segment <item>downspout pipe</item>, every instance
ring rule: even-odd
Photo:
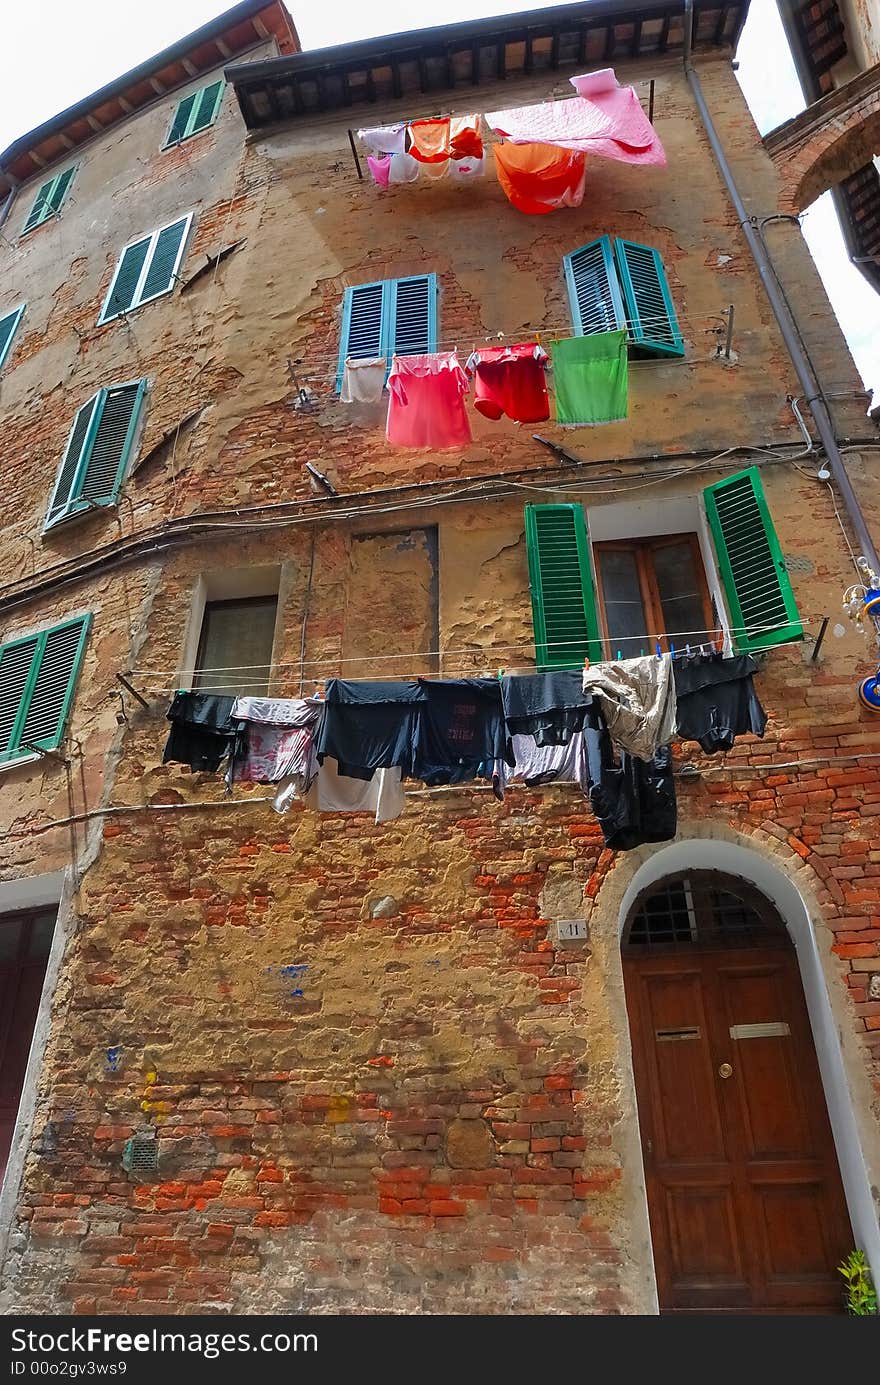
[[[874,570],[880,574],[880,559],[840,451],[833,422],[826,402],[820,390],[816,373],[802,343],[794,318],[779,284],[768,252],[760,234],[757,219],[747,212],[703,92],[699,76],[692,62],[693,0],[685,0],[684,45],[684,70],[720,173],[755,263],[762,283],[799,381],[802,395],[809,403],[831,474],[841,496],[862,554]]]

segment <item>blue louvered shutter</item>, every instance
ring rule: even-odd
[[[386,285],[386,294],[389,300],[386,355],[419,355],[435,352],[437,343],[436,317],[437,275],[430,274],[390,281]]]
[[[99,322],[104,322],[129,309],[133,306],[139,282],[151,247],[152,236],[147,236],[125,248],[118,265]]]
[[[50,504],[45,527],[50,527],[67,512],[72,502],[84,452],[92,431],[92,423],[102,395],[100,391],[78,410],[65,450]]]
[[[733,624],[734,643],[742,651],[762,648],[802,638],[803,630],[781,547],[769,512],[759,471],[753,467],[704,489],[703,495],[718,560],[720,574]]]
[[[205,87],[199,92],[188,133],[195,134],[211,125],[216,118],[225,84],[222,79]]]
[[[590,560],[588,532],[583,507],[578,504],[547,504],[525,506],[525,525],[537,666],[539,670],[575,668],[583,665],[585,659],[600,660],[602,646]]]
[[[84,617],[46,632],[40,639],[39,662],[19,733],[19,743],[24,754],[31,748],[54,749],[61,741],[88,632],[89,618]]]
[[[75,498],[79,500],[108,504],[116,499],[125,472],[136,430],[146,381],[139,381],[103,391],[99,416]]]
[[[138,296],[139,303],[168,291],[173,285],[184,239],[189,226],[190,218],[186,217],[161,230],[156,238],[143,286]]]
[[[197,100],[200,94],[198,92],[185,97],[177,106],[166,140],[166,147],[176,144],[185,138],[189,121]]]
[[[346,288],[343,304],[343,315],[337,376],[337,392],[341,387],[345,359],[349,356],[357,358],[377,357],[383,354],[383,337],[385,290],[386,285],[382,282]]]
[[[9,353],[13,338],[24,310],[24,303],[16,309],[0,318],[0,367],[1,369]]]
[[[617,278],[610,239],[604,236],[564,257],[563,261],[575,335],[586,335],[617,330],[625,326],[625,310]]]
[[[613,245],[626,306],[629,339],[631,344],[651,354],[684,356],[684,346],[661,257],[656,249],[618,238]]]
[[[76,164],[57,175],[40,186],[23,228],[22,235],[52,217],[60,209],[76,170]]]

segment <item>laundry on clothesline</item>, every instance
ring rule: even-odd
[[[550,213],[564,207],[578,207],[583,199],[586,180],[585,156],[581,153],[558,148],[546,143],[517,144],[511,142],[493,145],[492,150],[498,182],[511,204],[524,213],[537,215]]]
[[[384,189],[394,184],[415,182],[421,175],[430,179],[449,176],[467,181],[484,173],[484,149],[481,131],[481,118],[477,113],[463,116],[421,119],[395,125],[358,129],[358,136],[369,152],[367,160],[369,169],[375,183]]]
[[[604,662],[573,670],[482,678],[357,681],[328,679],[324,698],[275,699],[178,692],[169,709],[170,731],[163,761],[185,763],[194,771],[218,772],[225,763],[228,792],[239,781],[279,786],[272,807],[284,813],[296,802],[316,812],[369,813],[377,823],[392,821],[405,809],[404,783],[411,779],[430,787],[486,781],[499,799],[515,784],[534,790],[551,784],[576,785],[589,804],[606,845],[618,851],[669,838],[675,834],[677,809],[670,741],[677,738],[696,739],[707,753],[730,749],[740,734],[763,734],[767,719],[753,687],[754,660],[746,655],[727,657],[716,653]]]
[[[620,86],[612,68],[569,78],[578,95],[571,98],[486,113],[486,122],[494,132],[518,145],[541,144],[634,164],[665,166],[666,156],[656,131],[642,108],[634,88]]]
[[[354,357],[348,356],[344,363],[340,394],[340,401],[349,404],[376,404],[382,399],[388,367],[388,363],[385,357]]]
[[[551,342],[556,419],[563,427],[591,426],[624,420],[628,411],[628,359],[626,330],[613,331],[557,340]]]
[[[466,362],[466,369],[474,378],[474,408],[485,417],[496,421],[503,415],[522,423],[535,423],[550,419],[550,407],[545,374],[548,355],[535,341],[508,346],[479,348],[473,352]]]
[[[425,447],[440,450],[465,446],[473,440],[464,400],[469,387],[468,377],[455,350],[422,355],[394,356],[388,381],[389,401],[386,428],[386,439],[396,447],[417,449]]]

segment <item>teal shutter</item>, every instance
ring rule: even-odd
[[[377,357],[383,354],[383,307],[385,299],[385,284],[380,282],[346,288],[343,303],[343,315],[336,387],[337,393],[341,387],[345,361],[348,356],[358,358]]]
[[[91,620],[91,616],[84,616],[42,633],[0,647],[0,762],[28,755],[35,749],[52,750],[60,744],[71,704]]]
[[[193,93],[182,100],[176,108],[166,140],[166,147],[179,143],[186,137],[188,123],[198,97],[200,93]]]
[[[156,238],[146,276],[138,296],[139,303],[164,293],[173,287],[174,279],[181,253],[182,245],[189,226],[190,218],[186,217],[162,229]]]
[[[719,565],[720,574],[733,624],[734,644],[743,652],[802,638],[803,630],[781,548],[768,508],[759,471],[753,467],[704,489],[703,494]]]
[[[74,490],[87,441],[92,434],[92,424],[101,395],[100,391],[78,410],[65,450],[50,504],[45,527],[49,527],[66,514],[74,495]]]
[[[147,381],[140,381],[100,391],[78,412],[62,464],[46,523],[46,528],[93,505],[108,505],[114,503],[118,495],[131,453]]]
[[[0,318],[0,368],[2,368],[10,349],[13,338],[26,305],[22,304],[16,309]]]
[[[130,309],[134,303],[137,290],[150,248],[152,237],[147,236],[129,246],[124,250],[117,267],[99,322],[104,322]]]
[[[61,207],[76,169],[72,166],[56,177],[49,199],[49,214],[57,212]]]
[[[602,660],[602,646],[590,560],[588,533],[583,508],[578,504],[548,504],[525,506],[525,523],[537,666],[540,671],[580,667],[588,657],[592,661]]]
[[[427,354],[436,351],[437,333],[436,321],[437,279],[435,274],[388,281],[385,286],[388,301],[386,354],[411,355]]]
[[[684,346],[661,257],[656,249],[617,238],[614,247],[622,290],[625,298],[630,343],[652,354],[684,356]]]
[[[49,180],[40,187],[23,228],[22,234],[26,233],[58,212],[63,202],[76,170],[76,164]]]
[[[563,262],[575,335],[586,335],[622,329],[625,325],[625,310],[615,270],[610,238],[604,236],[564,257]]]
[[[221,101],[225,84],[223,80],[219,80],[202,89],[198,96],[188,133],[195,134],[213,124]]]

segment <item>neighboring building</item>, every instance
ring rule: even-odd
[[[699,83],[748,213],[761,220],[780,208],[780,175],[754,128],[730,64],[746,0],[696,0],[690,67],[686,15],[674,0],[601,0],[303,53],[282,5],[250,0],[16,144],[4,156],[0,394],[6,535],[0,593],[0,944],[6,986],[0,1096],[8,1164],[0,1202],[5,1308],[25,1311],[616,1312],[832,1309],[842,1301],[835,1263],[857,1244],[880,1270],[877,1058],[880,1047],[880,739],[856,693],[873,651],[839,614],[853,559],[880,530],[872,427],[854,367],[796,224],[773,233],[774,268],[801,331],[789,351],[748,243],[696,101]],[[675,841],[613,852],[576,787],[511,788],[501,803],[482,785],[409,790],[402,817],[272,810],[270,792],[161,762],[175,688],[299,695],[329,678],[464,677],[561,661],[558,640],[574,641],[573,666],[695,625],[756,653],[768,732],[716,757],[679,747]],[[454,452],[400,451],[385,441],[383,409],[340,403],[337,369],[358,328],[412,352],[581,333],[602,317],[631,324],[628,418],[594,429],[473,420],[474,443]],[[513,209],[492,174],[468,187],[427,180],[383,192],[358,174],[348,127],[530,103],[570,94],[569,76],[610,64],[651,105],[668,170],[590,160],[584,205],[539,218]]]

